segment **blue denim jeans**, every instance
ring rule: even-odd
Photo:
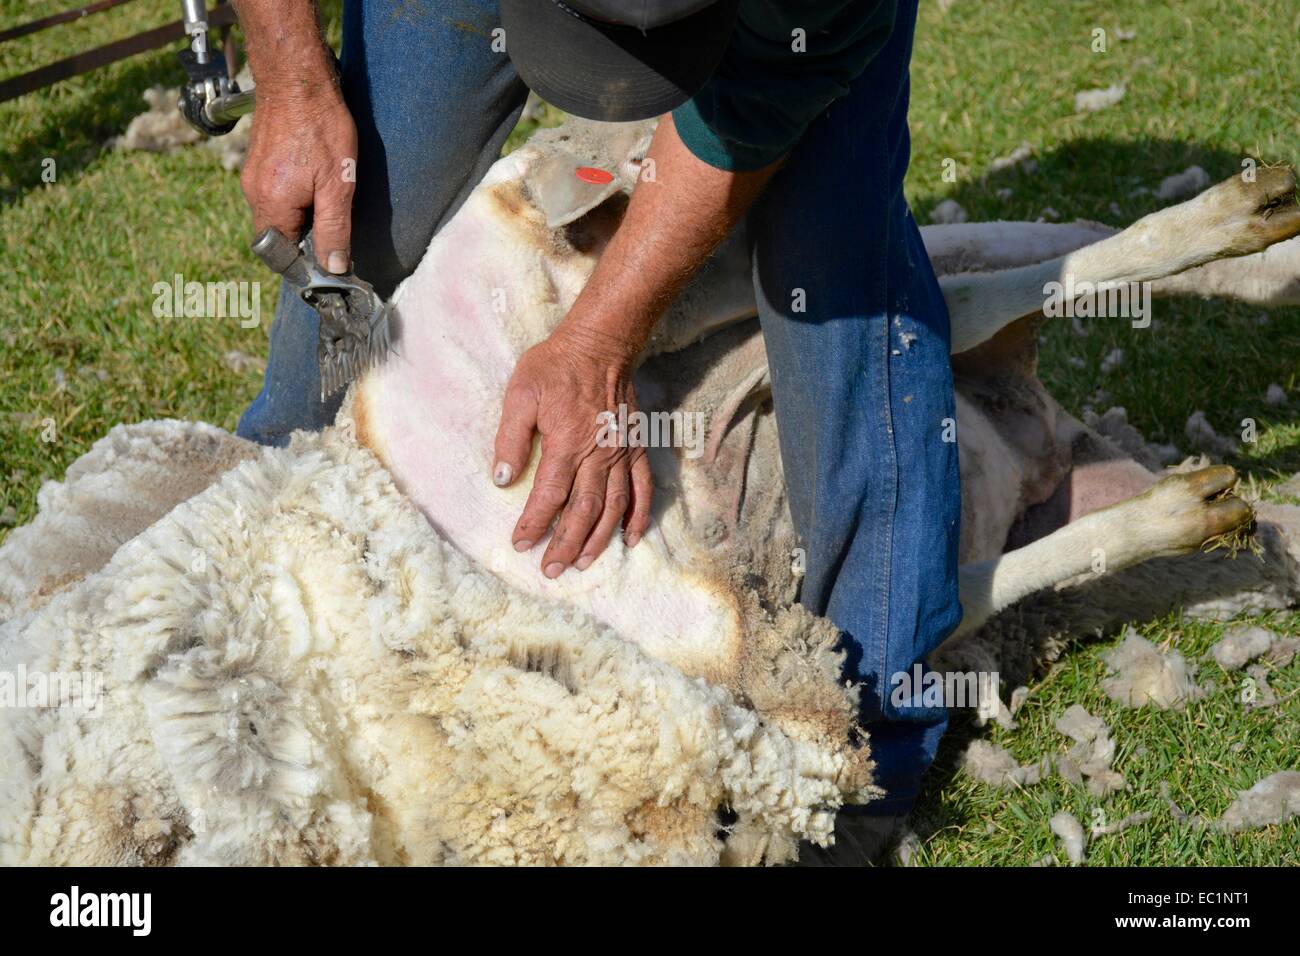
[[[844,632],[848,676],[862,683],[862,716],[888,797],[863,812],[900,813],[909,809],[947,722],[943,709],[899,706],[890,701],[893,675],[905,672],[942,641],[961,617],[955,584],[960,505],[947,311],[902,191],[909,153],[907,123],[908,71],[917,0],[901,0],[892,39],[845,96],[816,121],[753,211],[754,281],[771,370],[784,466],[793,515],[807,559],[801,603],[832,620]],[[355,267],[386,296],[417,264],[437,228],[451,216],[496,158],[527,94],[505,57],[491,51],[489,39],[497,20],[495,0],[439,0],[439,4],[348,0],[344,17],[343,92],[359,128],[353,243]],[[275,316],[265,386],[239,423],[239,434],[266,444],[284,444],[294,428],[318,429],[332,421],[338,402],[319,402],[315,313],[284,290]]]
[[[902,814],[910,808],[948,722],[944,708],[899,706],[893,700],[894,680],[940,644],[961,619],[957,588],[960,497],[948,312],[902,188],[909,160],[908,73],[917,0],[901,0],[889,42],[849,90],[813,124],[752,213],[755,288],[771,372],[782,457],[792,514],[807,558],[800,603],[832,620],[843,631],[850,678],[861,682],[862,718],[887,797],[862,809],[865,814]]]

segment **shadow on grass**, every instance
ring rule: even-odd
[[[55,159],[59,181],[63,183],[92,164],[105,149],[108,138],[123,133],[132,118],[148,109],[142,95],[152,85],[179,86],[185,77],[171,47],[145,54],[24,96],[0,107],[0,126],[12,122],[9,111],[40,110],[40,126],[32,132],[14,140],[6,136],[0,156],[0,206],[12,205],[32,189],[43,187],[44,159]],[[93,84],[93,94],[85,91],[86,84]]]
[[[1213,184],[1241,172],[1245,156],[1186,140],[1085,138],[1074,140],[1042,153],[1035,153],[1029,162],[990,173],[977,169],[960,171],[957,183],[947,186],[936,175],[923,182],[915,168],[908,177],[918,221],[926,224],[933,207],[945,199],[953,199],[965,208],[972,221],[995,219],[1037,220],[1049,206],[1059,214],[1059,220],[1092,219],[1118,226],[1174,202],[1157,199],[1155,193],[1161,181],[1196,164],[1205,170]],[[1300,161],[1300,155],[1256,157],[1260,162],[1275,163]],[[1118,205],[1121,215],[1117,215],[1111,204]]]

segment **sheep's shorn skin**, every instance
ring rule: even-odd
[[[743,706],[729,689],[686,677],[571,607],[527,595],[471,564],[439,536],[370,454],[338,427],[242,463],[145,529],[99,568],[7,611],[0,633],[0,671],[98,673],[104,684],[97,715],[68,707],[0,708],[0,861],[7,864],[608,863],[687,864],[776,862],[793,856],[798,837],[825,839],[843,797],[870,798],[868,750],[824,732]],[[757,635],[751,653],[767,654],[769,677],[826,675],[821,690],[841,696],[846,722],[851,699],[834,681],[833,631],[809,622],[783,630],[790,640]],[[205,426],[176,422],[135,426],[152,440],[174,443]],[[161,479],[194,466],[157,462]],[[51,492],[45,500],[65,508],[73,496]],[[48,548],[60,532],[47,515]],[[10,568],[18,541],[0,551]],[[87,455],[114,464],[99,445]],[[730,809],[725,843],[719,809]],[[89,497],[109,493],[88,481]]]

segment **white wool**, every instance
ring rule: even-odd
[[[1158,473],[1166,466],[1176,463],[1182,457],[1175,446],[1148,443],[1137,429],[1127,421],[1127,410],[1122,406],[1112,406],[1099,416],[1090,409],[1085,408],[1082,418],[1086,425],[1104,436],[1150,471]]]
[[[206,424],[162,421],[115,427],[67,469],[62,481],[45,481],[37,496],[38,513],[31,523],[11,532],[0,551],[0,621],[20,611],[35,609],[60,590],[102,567],[125,542],[163,516],[176,505],[207,488],[216,477],[243,460],[259,454],[257,446]]]
[[[1126,85],[1121,83],[1102,89],[1092,89],[1078,92],[1075,96],[1074,105],[1075,113],[1100,111],[1116,104],[1123,98],[1126,92]]]
[[[1068,754],[1057,757],[1056,765],[1061,776],[1074,785],[1082,785],[1086,777],[1089,793],[1101,799],[1125,787],[1124,777],[1111,768],[1116,754],[1116,746],[1104,721],[1092,715],[1080,705],[1069,706],[1055,724],[1056,729],[1076,742]]]
[[[1211,648],[1211,654],[1220,667],[1229,671],[1240,669],[1256,658],[1268,653],[1276,636],[1271,632],[1261,627],[1249,625],[1241,625],[1228,630],[1222,639]]]
[[[1283,823],[1300,814],[1300,771],[1279,771],[1261,779],[1248,790],[1238,792],[1237,799],[1232,802],[1219,819],[1207,820],[1199,815],[1190,815],[1181,809],[1171,797],[1167,781],[1161,784],[1161,794],[1175,819],[1193,826],[1233,833]]]
[[[1090,742],[1109,734],[1103,719],[1093,716],[1081,705],[1076,704],[1070,706],[1054,724],[1057,731],[1080,743]]]
[[[1101,684],[1109,698],[1126,707],[1135,708],[1149,703],[1161,709],[1180,708],[1189,700],[1194,700],[1202,696],[1202,691],[1193,681],[1194,670],[1178,651],[1163,652],[1141,637],[1130,627],[1123,642],[1106,653],[1105,659],[1112,672]]]
[[[1282,771],[1271,775],[1261,780],[1248,790],[1239,792],[1237,799],[1230,805],[1217,823],[1217,828],[1233,833],[1248,829],[1284,823],[1292,817],[1300,815],[1300,772]]]
[[[1033,157],[1033,147],[1028,143],[1023,143],[1008,155],[994,159],[990,162],[987,173],[992,174],[1009,169],[1019,169],[1027,173],[1031,173],[1037,170],[1037,164]]]
[[[1131,827],[1149,821],[1153,815],[1151,811],[1139,811],[1128,815],[1112,823],[1104,823],[1100,818],[1092,824],[1090,835],[1094,838],[1103,835],[1111,835],[1119,833]]]
[[[1161,200],[1168,201],[1185,198],[1203,191],[1210,185],[1211,179],[1207,172],[1199,166],[1192,166],[1178,174],[1172,175],[1163,179],[1156,191],[1156,197]]]
[[[221,136],[207,137],[187,122],[178,107],[179,89],[154,86],[145,91],[143,96],[150,109],[132,118],[124,134],[110,140],[109,145],[115,149],[168,152],[197,143],[216,154],[225,170],[232,171],[242,168],[251,142],[252,115],[242,116],[230,132]],[[243,90],[251,85],[251,76],[246,67],[237,80]]]
[[[70,708],[0,708],[0,864],[537,863],[750,863],[788,860],[802,836],[825,841],[844,796],[869,798],[864,750],[791,736],[723,688],[687,678],[581,613],[512,589],[447,545],[402,495],[372,455],[333,428],[246,460],[46,600],[6,609],[0,629],[0,672],[97,672],[103,679],[102,714],[91,719]],[[729,842],[719,839],[717,811],[726,806],[738,817]],[[92,478],[79,461],[63,494]],[[0,554],[11,566],[21,545],[10,541]],[[120,460],[96,445],[99,464]],[[168,422],[174,432],[207,428]]]
[[[1057,836],[1061,843],[1071,864],[1076,866],[1084,861],[1084,851],[1086,843],[1086,835],[1078,819],[1066,811],[1062,810],[1056,813],[1049,822],[1051,832]]]
[[[125,150],[140,150],[154,152],[167,152],[199,142],[203,135],[185,120],[178,107],[179,89],[154,86],[144,91],[143,98],[149,107],[147,111],[136,116],[131,120],[124,134],[109,141],[112,147]]]
[[[1045,771],[1044,762],[1020,765],[1009,751],[988,741],[977,739],[970,743],[960,759],[960,768],[969,776],[978,781],[1000,789],[1035,785],[1040,782]]]
[[[930,222],[938,224],[948,224],[963,223],[967,221],[968,215],[965,209],[956,201],[952,199],[945,199],[934,207],[930,214]]]
[[[1233,455],[1237,450],[1237,445],[1232,439],[1219,435],[1211,424],[1203,411],[1197,410],[1190,415],[1185,424],[1185,434],[1194,450],[1220,455]]]
[[[1011,693],[1009,707],[1010,714],[1014,717],[1028,700],[1030,692],[1028,687],[1024,686],[1018,686]]]
[[[1271,646],[1265,657],[1267,662],[1277,668],[1287,667],[1300,651],[1300,637],[1275,637]]]

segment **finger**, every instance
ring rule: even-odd
[[[649,456],[642,451],[633,460],[630,468],[632,489],[630,506],[624,526],[624,544],[629,548],[635,547],[650,525],[654,483]]]
[[[591,534],[603,511],[608,478],[609,460],[590,456],[578,469],[567,504],[560,516],[542,559],[541,566],[546,577],[555,579],[572,563]]]
[[[508,385],[494,445],[493,482],[500,487],[509,486],[524,470],[531,455],[537,419],[537,403],[535,394],[532,390]]]
[[[569,500],[580,458],[568,448],[561,445],[558,438],[552,436],[543,438],[541,457],[530,493],[522,514],[511,536],[516,551],[527,551],[549,531],[552,523]]]
[[[313,242],[318,262],[331,273],[347,273],[350,263],[350,238],[353,186],[343,178],[342,170],[333,172],[333,177],[317,189],[313,209]]]
[[[631,501],[629,467],[627,461],[621,460],[609,471],[603,512],[573,565],[580,571],[585,571],[605,550],[611,537],[620,524],[628,510]]]
[[[252,209],[254,235],[258,235],[269,226],[273,226],[290,241],[297,242],[305,220],[305,209],[295,204],[274,199],[250,198],[249,202]]]

